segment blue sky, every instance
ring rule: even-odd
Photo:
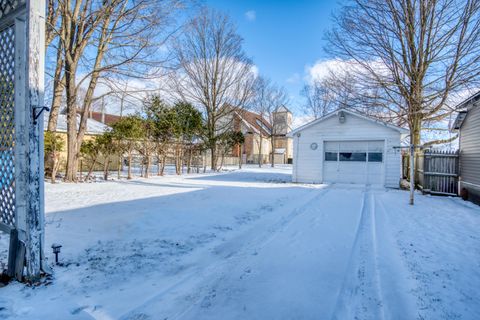
[[[301,99],[299,93],[304,83],[307,73],[307,68],[313,66],[316,62],[328,59],[323,49],[324,45],[323,33],[332,25],[331,13],[340,7],[336,0],[295,0],[264,0],[260,1],[246,0],[206,0],[206,5],[228,13],[238,27],[238,32],[244,39],[244,49],[259,69],[260,73],[287,89],[292,99],[290,108],[299,115]]]

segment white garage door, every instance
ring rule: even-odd
[[[361,184],[384,185],[384,141],[328,141],[324,143],[323,168],[323,172],[324,182],[329,183],[352,183]]]

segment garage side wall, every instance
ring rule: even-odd
[[[346,114],[346,121],[341,124],[336,116],[322,121],[299,132],[300,138],[296,133],[294,136],[294,158],[293,181],[301,183],[323,183],[323,167],[324,141],[333,141],[378,140],[385,140],[384,156],[385,186],[398,189],[401,172],[401,153],[392,147],[400,145],[400,133],[397,131],[386,126],[372,122],[350,114]],[[314,142],[317,146],[317,150],[313,150],[311,146]]]

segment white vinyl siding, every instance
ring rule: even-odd
[[[460,172],[462,180],[471,184],[480,185],[480,110],[480,105],[470,107],[470,108],[460,130],[460,137],[459,141],[460,153]]]
[[[460,172],[459,191],[463,189],[468,190],[468,198],[473,201],[480,204],[480,121],[480,103],[476,101],[475,105],[468,106],[468,112],[460,129],[459,134],[460,163],[459,168]]]

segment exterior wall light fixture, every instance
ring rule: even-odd
[[[346,119],[345,113],[342,111],[341,110],[338,114],[340,124],[341,123],[345,123]]]

